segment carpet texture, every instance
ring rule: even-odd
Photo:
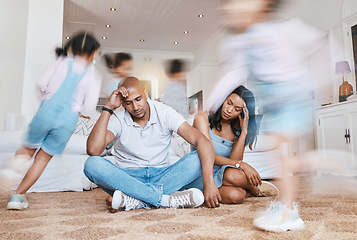
[[[106,193],[99,189],[83,192],[31,193],[27,195],[30,203],[30,208],[24,211],[6,211],[7,196],[0,195],[0,239],[143,239],[175,239],[179,240],[192,239],[200,240],[253,239],[357,239],[357,178],[324,176],[320,177],[301,177],[301,183],[298,189],[301,209],[301,216],[305,223],[305,230],[300,231],[280,233],[271,233],[258,230],[252,224],[253,217],[261,210],[265,208],[273,198],[256,197],[247,199],[242,205],[222,205],[214,210],[203,207],[195,209],[176,209],[136,210],[119,212],[112,214],[107,212],[105,202]]]

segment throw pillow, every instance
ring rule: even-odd
[[[95,120],[83,118],[84,117],[79,117],[76,128],[74,132],[74,134],[88,136],[92,130],[92,129],[96,122]]]

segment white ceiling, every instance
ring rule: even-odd
[[[63,37],[69,36],[78,31],[85,30],[94,33],[104,48],[118,48],[141,49],[183,52],[192,52],[211,36],[217,32],[220,27],[219,18],[216,10],[220,0],[64,0],[64,14]],[[111,7],[117,8],[115,12],[110,11]],[[204,18],[198,18],[198,14],[203,14]],[[105,27],[106,23],[112,26],[109,28]],[[103,41],[102,36],[108,37]],[[144,39],[144,42],[140,42],[139,39]],[[188,30],[188,34],[183,33]],[[176,46],[175,41],[179,42]]]

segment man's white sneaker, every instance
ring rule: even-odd
[[[143,202],[139,200],[129,196],[118,190],[116,190],[113,195],[112,204],[112,208],[118,210],[122,211],[123,210],[128,211],[133,209],[137,209],[144,208],[145,206]]]
[[[9,198],[9,201],[7,205],[7,209],[10,210],[22,210],[26,208],[28,208],[29,205],[26,199],[25,194],[18,194],[14,192],[14,194],[13,192]]]
[[[204,201],[204,196],[201,190],[200,190],[196,188],[191,188],[186,190],[178,192],[175,192],[169,195],[169,204],[170,208],[191,208],[198,207],[202,205]]]
[[[299,214],[297,203],[293,203],[293,209],[289,209],[286,205],[277,201],[271,203],[270,207],[258,218],[254,219],[253,223],[256,227],[266,231],[278,232],[282,232],[290,230],[300,230],[304,229],[304,223]]]

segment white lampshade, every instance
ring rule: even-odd
[[[350,67],[348,61],[341,61],[336,63],[336,68],[335,73],[338,74],[342,74],[349,73],[351,72]]]

